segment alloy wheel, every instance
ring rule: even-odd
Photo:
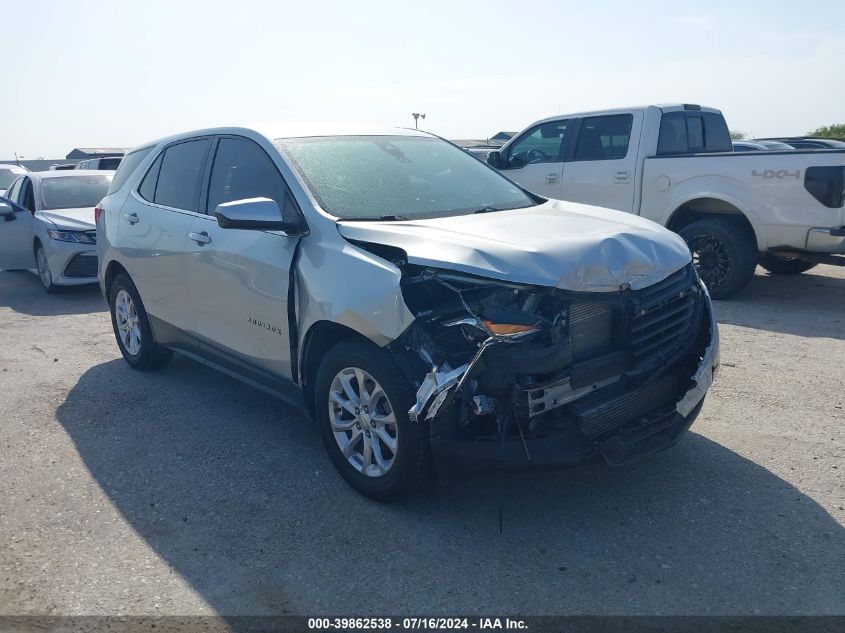
[[[52,285],[52,276],[46,254],[43,247],[39,246],[36,252],[37,267],[40,279],[44,287],[49,289]]]
[[[712,288],[718,286],[726,281],[732,268],[732,260],[726,244],[720,240],[710,235],[696,236],[689,240],[688,244],[692,254],[693,262],[701,278],[707,286]]]
[[[139,353],[141,346],[141,332],[137,310],[131,297],[126,290],[121,289],[117,294],[115,300],[115,317],[119,336],[125,348],[130,355],[134,356]]]
[[[382,386],[368,373],[360,368],[348,367],[337,373],[332,382],[329,392],[329,419],[334,437],[344,457],[358,472],[370,477],[380,477],[386,475],[394,465],[398,448],[398,426],[393,408]]]

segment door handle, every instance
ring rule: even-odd
[[[558,178],[559,178],[558,174],[553,172],[554,173],[549,173],[546,178],[547,180],[547,184],[555,184],[558,182]]]
[[[613,178],[614,183],[621,184],[625,184],[631,182],[631,171],[616,171]]]
[[[210,243],[212,240],[204,230],[203,232],[200,233],[192,232],[187,236],[201,246]]]
[[[131,224],[133,225],[139,222],[139,218],[137,214],[138,213],[124,213],[123,217],[126,220]]]

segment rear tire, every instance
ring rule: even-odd
[[[109,303],[112,323],[118,346],[126,362],[135,369],[146,370],[156,369],[166,364],[172,356],[172,351],[156,343],[152,331],[148,317],[138,292],[129,276],[123,273],[116,276],[112,283],[109,295]]]
[[[714,299],[724,299],[735,295],[747,286],[753,278],[758,259],[756,240],[753,234],[748,228],[737,222],[727,218],[710,217],[690,223],[678,232],[688,244],[698,273]]]
[[[808,262],[797,259],[780,257],[767,253],[760,258],[760,265],[772,274],[777,275],[796,275],[807,271],[815,267],[817,264],[813,262]]]
[[[396,500],[410,496],[432,481],[427,424],[410,422],[408,411],[415,399],[412,387],[387,352],[368,341],[355,339],[341,342],[325,354],[316,377],[314,393],[315,416],[326,448],[333,463],[345,480],[358,492],[378,501]]]

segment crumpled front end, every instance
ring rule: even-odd
[[[695,420],[719,361],[717,328],[708,294],[690,264],[658,283],[640,290],[624,289],[618,292],[574,292],[551,287],[515,284],[421,266],[403,266],[402,294],[416,321],[389,346],[416,390],[416,401],[408,412],[413,423],[429,425],[432,450],[441,479],[462,472],[502,467],[535,466],[580,461],[599,455],[617,465],[672,446]]]

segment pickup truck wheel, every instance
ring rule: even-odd
[[[816,263],[803,261],[795,258],[785,258],[766,253],[761,258],[760,265],[769,272],[776,275],[796,275],[808,271],[817,265]]]
[[[172,351],[158,344],[154,338],[148,316],[138,292],[129,276],[125,274],[119,274],[114,278],[109,295],[109,303],[113,328],[120,351],[129,365],[138,370],[147,370],[159,368],[168,362],[172,356]]]
[[[431,480],[427,426],[411,422],[407,412],[415,400],[411,386],[387,352],[368,341],[352,340],[339,343],[324,356],[315,381],[315,413],[326,448],[333,463],[345,480],[360,493],[381,502],[409,496]]]
[[[753,277],[758,258],[756,242],[753,235],[743,226],[728,219],[716,218],[707,218],[692,223],[682,228],[679,232],[689,246],[696,269],[714,299],[723,299],[734,295],[746,287]]]

